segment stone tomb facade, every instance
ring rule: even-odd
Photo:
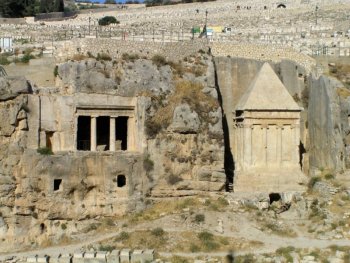
[[[145,111],[142,100],[135,97],[124,97],[100,94],[92,94],[81,93],[68,96],[52,94],[44,94],[40,96],[32,95],[29,96],[29,106],[31,110],[29,117],[30,134],[29,139],[28,148],[36,149],[41,148],[50,148],[54,153],[63,152],[119,152],[123,151],[132,152],[143,152],[143,116]]]
[[[249,192],[254,191],[261,192],[292,191],[301,189],[300,183],[303,177],[301,170],[299,156],[300,132],[300,113],[302,109],[299,107],[268,63],[265,63],[247,90],[240,99],[235,109],[234,126],[234,155],[235,165],[234,188],[234,192]]]
[[[122,151],[130,150],[134,150],[134,133],[135,127],[134,107],[128,106],[121,107],[104,105],[105,106],[87,105],[78,105],[76,109],[77,120],[76,145],[78,150],[103,151],[110,150],[108,151],[124,150]]]

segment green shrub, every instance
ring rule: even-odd
[[[219,245],[219,244],[214,241],[214,235],[208,232],[204,231],[202,232],[200,232],[197,237],[201,242],[203,246],[206,250],[211,251],[218,249]]]
[[[198,238],[203,242],[212,241],[214,239],[214,235],[213,234],[206,231],[202,231],[204,232],[200,232],[198,235]]]
[[[10,64],[10,62],[7,58],[6,56],[2,55],[0,55],[0,65],[6,65]]]
[[[180,60],[178,63],[171,62],[171,61],[169,62],[168,63],[174,71],[174,73],[180,76],[181,77],[182,77],[185,71],[185,70]]]
[[[139,59],[140,58],[138,54],[133,54],[123,53],[122,55],[122,59],[126,61],[130,61],[134,62],[134,61]]]
[[[37,151],[39,154],[46,155],[52,155],[53,153],[51,149],[47,147],[40,147],[42,148],[38,148]]]
[[[146,155],[145,156],[143,162],[143,166],[146,172],[149,172],[153,170],[154,168],[154,163],[150,158],[149,154],[148,154]]]
[[[103,245],[101,244],[98,249],[100,251],[106,251],[110,252],[114,250],[115,248],[115,246],[107,245]]]
[[[56,77],[58,76],[58,66],[56,65],[54,69],[54,73],[53,71],[54,77]]]
[[[321,178],[317,176],[318,177],[313,177],[309,180],[308,185],[308,189],[309,189],[311,190],[317,182],[321,181]]]
[[[123,241],[129,239],[129,233],[124,231],[122,231],[119,235],[119,236],[115,238],[115,241]]]
[[[219,197],[217,200],[220,205],[223,206],[228,206],[229,204],[229,202],[223,197]]]
[[[24,63],[28,63],[30,60],[36,58],[32,55],[30,54],[26,54],[21,58],[21,62]]]
[[[163,56],[159,55],[154,55],[151,60],[152,60],[153,63],[159,67],[166,65],[167,65],[167,61],[166,60]]]
[[[328,173],[328,174],[325,175],[325,179],[327,180],[331,180],[335,178],[333,174]]]
[[[162,129],[163,128],[161,124],[157,122],[150,118],[147,118],[145,122],[146,129],[146,133],[150,139],[154,138],[159,134]]]
[[[121,23],[114,17],[112,16],[106,16],[98,20],[98,24],[101,26],[106,26],[112,24],[117,24]]]
[[[67,229],[67,225],[63,223],[62,225],[61,223],[61,228],[62,230],[66,230]]]
[[[200,248],[195,244],[191,244],[190,247],[190,251],[193,253],[201,251],[200,250]]]
[[[165,233],[165,231],[160,227],[156,227],[158,228],[153,229],[151,232],[152,235],[159,237],[163,236]]]
[[[181,181],[182,181],[184,180],[180,177],[176,175],[172,174],[170,174],[167,178],[167,180],[166,178],[168,184],[173,185],[175,185],[177,183]]]
[[[286,260],[288,262],[293,262],[293,257],[289,254],[294,251],[295,251],[295,248],[291,246],[286,247],[280,248],[276,250],[276,254],[283,256]]]
[[[99,53],[98,52],[97,57],[96,59],[98,60],[111,61],[112,59],[109,54],[105,53]]]
[[[198,224],[204,222],[205,220],[205,215],[203,214],[196,214],[194,220],[194,222]]]

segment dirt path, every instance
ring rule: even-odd
[[[234,255],[239,255],[255,251],[254,252],[255,254],[264,253],[270,253],[281,247],[292,246],[298,248],[318,248],[320,249],[328,247],[332,245],[343,246],[347,246],[350,244],[350,240],[346,239],[332,240],[325,240],[303,237],[294,237],[296,238],[283,237],[265,233],[256,228],[253,223],[248,221],[244,216],[238,215],[234,215],[234,224],[240,226],[236,231],[226,230],[223,236],[243,238],[246,240],[259,241],[265,244],[259,248],[255,247],[251,250],[243,251],[236,251]],[[14,255],[18,257],[26,257],[37,254],[42,255],[46,254],[52,256],[56,256],[61,253],[72,253],[87,245],[95,244],[114,237],[118,236],[121,230],[110,233],[102,234],[88,238],[86,236],[84,241],[78,243],[28,251],[3,254],[0,255],[0,260],[4,260],[6,257]],[[170,257],[173,255],[177,255],[192,258],[205,255],[222,257],[231,253],[229,252],[197,253],[170,253],[157,251],[162,257]],[[159,221],[167,221],[166,217],[152,222],[143,223],[133,226],[133,230],[140,230],[151,229],[154,225],[158,225]],[[177,227],[172,225],[171,227],[164,226],[164,230],[171,233],[172,232],[185,231],[184,227]]]

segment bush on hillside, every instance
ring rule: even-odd
[[[106,26],[112,24],[118,24],[120,23],[115,17],[111,16],[106,16],[100,19],[99,20],[98,22],[100,26]]]

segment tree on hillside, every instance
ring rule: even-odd
[[[116,1],[114,0],[105,0],[105,2],[103,3],[108,4],[116,4]]]
[[[38,11],[39,7],[39,1],[41,0],[0,0],[0,16],[5,17],[12,18],[28,16],[32,16]]]
[[[42,13],[59,12],[63,12],[64,10],[64,5],[63,0],[41,0],[40,5],[40,12]]]
[[[98,24],[101,26],[104,26],[112,24],[118,24],[120,23],[115,17],[111,16],[106,16],[98,20]]]

